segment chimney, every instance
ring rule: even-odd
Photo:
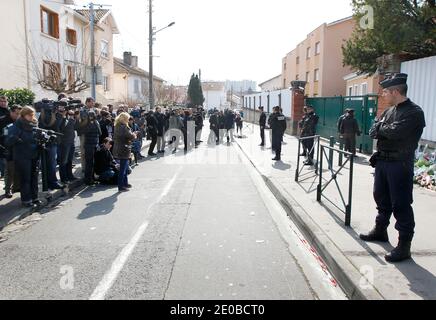
[[[130,52],[124,52],[123,60],[124,64],[131,66],[132,60],[132,53]]]
[[[138,56],[132,56],[131,59],[131,66],[136,68],[137,66],[138,68]]]

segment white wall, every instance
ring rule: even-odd
[[[411,100],[422,108],[425,114],[427,127],[426,125],[422,139],[426,140],[436,142],[436,56],[415,60],[402,63],[401,72],[408,74],[408,82],[409,90],[408,95]]]
[[[292,117],[291,106],[292,106],[291,91],[288,89],[279,90],[275,91],[258,93],[257,94],[247,95],[243,97],[243,104],[245,108],[249,108],[253,110],[258,109],[258,107],[263,106],[265,112],[273,113],[272,112],[273,107],[279,106],[279,94],[281,94],[281,107],[283,110],[283,114],[287,117]],[[268,95],[270,98],[269,109],[268,106]],[[251,100],[251,108],[250,105],[250,98]]]
[[[223,110],[227,107],[227,96],[225,91],[204,91],[203,94],[205,98],[204,107],[208,109],[215,108]]]

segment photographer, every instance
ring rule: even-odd
[[[60,127],[60,131],[63,135],[61,138],[61,142],[59,146],[60,163],[59,170],[61,181],[63,183],[68,183],[77,179],[73,176],[72,168],[75,148],[74,139],[75,141],[75,124],[76,126],[75,114],[73,110],[69,110],[64,112],[63,120]]]
[[[113,120],[111,115],[108,111],[102,110],[100,114],[101,115],[101,119],[99,122],[101,129],[102,133],[100,139],[100,144],[102,144],[105,139],[108,138],[112,139],[113,137]]]
[[[2,177],[4,176],[6,163],[5,156],[6,148],[5,150],[4,142],[3,131],[5,127],[11,123],[12,123],[9,113],[10,112],[8,106],[8,100],[6,96],[0,96],[0,176]]]
[[[15,162],[15,166],[20,169],[20,184],[21,200],[24,207],[33,207],[41,205],[41,203],[38,199],[38,174],[39,158],[38,145],[34,135],[34,129],[38,127],[38,122],[35,115],[35,110],[30,107],[25,107],[20,111],[20,116],[14,124],[8,131],[8,135],[6,139],[6,144],[9,146],[13,146],[13,158]]]
[[[78,135],[80,139],[80,152],[81,158],[82,172],[85,172],[86,163],[85,162],[85,142],[84,129],[87,127],[88,123],[88,113],[91,111],[95,112],[95,102],[93,98],[90,97],[86,99],[85,104],[80,110],[78,114],[76,114],[76,130]]]
[[[5,198],[9,199],[12,198],[14,192],[20,189],[19,176],[18,171],[19,170],[15,171],[15,164],[13,160],[13,150],[12,146],[6,147],[5,145],[5,157],[6,161],[5,174]],[[9,130],[19,117],[22,107],[18,105],[15,105],[10,108],[10,118],[13,123],[5,128],[5,131],[9,131]]]
[[[101,184],[110,185],[117,185],[118,182],[119,166],[116,162],[111,152],[113,142],[111,138],[105,138],[99,148],[95,154],[95,161],[94,170],[97,176],[98,174],[98,179]]]
[[[39,119],[39,128],[46,130],[51,130],[57,133],[60,133],[60,127],[63,120],[63,114],[67,106],[67,102],[56,104],[51,102],[49,103],[45,103],[42,105],[40,118]],[[46,160],[47,176],[48,188],[52,190],[61,189],[64,187],[58,182],[56,174],[56,170],[58,149],[58,143],[61,142],[57,139],[48,143],[44,151],[46,154]]]
[[[94,176],[94,158],[96,149],[99,144],[101,133],[101,129],[98,121],[97,120],[96,115],[93,111],[89,111],[88,116],[87,125],[82,128],[83,136],[84,149],[85,161],[85,183],[89,186],[95,185]]]

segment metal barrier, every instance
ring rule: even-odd
[[[354,155],[351,153],[336,149],[337,148],[326,146],[321,146],[321,155],[319,171],[319,183],[317,189],[317,201],[321,202],[323,197],[338,209],[345,214],[345,225],[350,227],[351,223],[352,193],[353,179]],[[345,167],[350,162],[349,174],[348,199],[348,203],[346,203],[342,192],[337,180],[338,175]],[[323,193],[333,180],[334,181],[341,198],[342,203],[345,209],[342,209],[331,200],[326,197]],[[324,156],[327,160],[329,165],[328,169],[331,173],[331,179],[323,186],[323,160]],[[344,156],[345,155],[347,160],[341,165],[337,171],[334,170],[332,165],[334,161],[333,156],[334,153]],[[330,158],[326,151],[327,149],[332,156]]]
[[[301,154],[302,150],[303,141],[310,140],[308,139],[313,139],[314,141],[313,145],[310,151],[303,148],[304,151],[309,153],[307,154],[309,155],[313,152],[315,152],[315,147],[316,149],[316,159],[312,159],[314,163],[315,170],[315,174],[318,174],[319,159],[320,151],[320,137],[321,136],[317,135],[316,136],[306,137],[302,137],[298,139],[299,142],[297,158],[297,168],[295,174],[295,182],[299,182],[302,173],[304,168],[305,167],[300,165],[300,159],[305,156]]]

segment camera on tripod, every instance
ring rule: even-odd
[[[35,128],[33,129],[34,133],[34,137],[38,144],[38,145],[43,147],[48,144],[57,142],[58,137],[64,136],[61,134],[51,130],[47,130],[39,128]]]

